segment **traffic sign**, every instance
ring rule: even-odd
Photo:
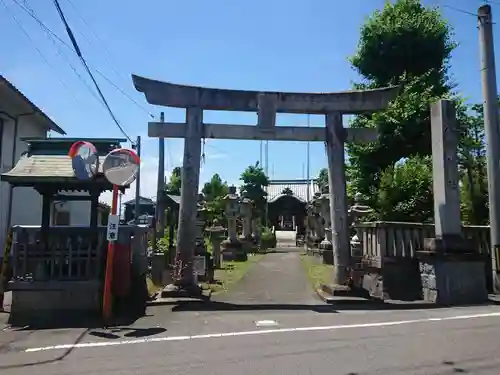
[[[107,235],[107,240],[110,241],[116,241],[118,236],[119,220],[119,216],[117,215],[110,215],[108,216]]]

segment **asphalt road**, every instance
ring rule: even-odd
[[[0,332],[0,371],[1,375],[22,374],[169,374],[202,375],[221,374],[338,374],[342,375],[363,374],[500,374],[500,306],[490,306],[398,311],[380,310],[338,310],[317,300],[307,286],[298,251],[270,253],[251,270],[238,286],[209,305],[191,304],[151,307],[147,316],[131,325],[110,330],[73,328],[45,331],[16,331],[8,329]]]

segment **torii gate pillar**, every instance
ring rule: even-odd
[[[169,107],[186,108],[186,123],[174,123],[150,122],[148,128],[149,137],[180,138],[185,139],[176,257],[181,266],[175,287],[185,289],[193,286],[194,280],[192,270],[195,242],[196,206],[199,183],[201,138],[254,140],[301,141],[316,141],[325,142],[328,163],[330,191],[330,206],[332,222],[332,240],[335,268],[334,282],[339,285],[346,282],[350,256],[349,237],[347,223],[347,201],[344,156],[344,142],[369,142],[375,140],[377,136],[376,129],[354,128],[344,129],[342,122],[342,114],[368,113],[384,109],[397,94],[398,88],[394,87],[371,90],[351,91],[334,93],[301,93],[267,92],[219,89],[180,85],[153,80],[133,75],[132,79],[137,90],[144,93],[149,103]],[[254,126],[204,123],[202,118],[203,110],[246,111],[258,113],[258,124]],[[275,126],[276,113],[315,114],[326,115],[326,127],[303,127]]]

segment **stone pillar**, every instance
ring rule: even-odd
[[[322,251],[323,262],[326,264],[334,264],[333,254],[332,239],[332,235],[330,211],[330,204],[329,193],[324,192],[319,199],[320,204],[321,216],[323,218],[324,222],[325,238],[321,242],[319,246]]]
[[[246,241],[247,240],[251,238],[251,230],[252,212],[252,208],[251,206],[252,202],[251,200],[247,198],[243,198],[240,203],[240,206],[241,210],[240,210],[242,217],[242,237],[244,237]]]
[[[187,128],[184,143],[183,166],[181,174],[182,181],[177,236],[177,240],[175,272],[175,284],[180,287],[189,287],[194,285],[193,266],[194,251],[196,243],[196,227],[197,203],[199,184],[199,177],[201,158],[202,117],[203,113],[202,109],[197,107],[191,107],[186,109],[186,122]]]
[[[242,243],[238,240],[236,222],[239,212],[239,198],[236,192],[236,186],[230,186],[228,195],[225,197],[226,209],[225,211],[228,222],[228,239],[222,242],[221,246],[222,248],[223,260],[228,261],[233,260],[246,261],[246,253],[242,247]]]
[[[338,112],[334,112],[326,114],[326,128],[327,132],[326,141],[326,155],[327,155],[330,197],[330,208],[332,236],[332,244],[335,269],[334,280],[334,284],[344,284],[348,279],[348,267],[350,259],[350,254],[347,221],[348,217],[344,151],[344,141],[346,137],[346,131],[343,126],[342,117],[342,113]]]
[[[461,231],[458,163],[457,162],[458,130],[456,122],[454,102],[447,100],[440,100],[431,105],[432,156],[433,160],[433,177],[435,228],[436,238],[424,238],[424,251],[417,252],[420,262],[421,277],[424,299],[436,303],[445,305],[479,303],[487,301],[488,297],[486,288],[484,259],[480,257],[472,242],[463,238]]]
[[[205,214],[206,211],[201,202],[200,201],[197,212],[196,223],[196,238],[195,255],[203,255],[206,251],[205,240],[204,236]]]

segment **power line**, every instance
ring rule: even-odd
[[[47,66],[55,73],[57,72],[54,67],[50,64],[48,60],[42,52],[38,47],[27,31],[22,25],[21,23],[15,15],[15,14],[11,12],[9,8],[5,2],[5,0],[1,0],[2,3],[7,12],[8,12],[24,34],[32,44],[39,54]],[[81,105],[81,104],[76,97],[72,91],[61,77],[57,74],[55,74],[60,82],[67,90],[71,96],[77,104]]]
[[[79,11],[71,0],[66,0],[71,6],[77,15],[82,21],[85,25],[90,31],[98,42],[100,42],[104,50],[109,57],[111,57],[111,54],[105,43],[103,41],[97,34]],[[112,64],[108,61],[110,67],[115,73],[118,76],[122,79],[125,80],[125,78],[116,70]],[[92,44],[89,37],[87,40]],[[82,35],[84,35],[82,31]]]
[[[122,89],[114,83],[98,70],[92,69],[97,73],[110,84],[142,110],[146,112],[150,117],[154,119],[155,117],[153,114],[140,104]],[[111,57],[111,53],[102,40],[97,34],[86,20],[81,14],[71,0],[66,0],[71,6],[74,10],[78,16],[94,36],[97,41],[100,42],[104,50],[109,57]],[[115,73],[118,76],[123,80],[125,79],[117,70],[109,60],[105,58],[108,65]],[[91,39],[81,32],[84,37],[92,44]]]
[[[119,129],[126,138],[133,144],[135,144],[125,131],[117,119],[110,107],[99,86],[89,67],[88,66],[86,61],[82,54],[77,42],[71,29],[67,22],[63,12],[59,4],[58,0],[52,0],[60,17],[65,27],[67,33],[72,43],[74,50],[80,59],[83,65],[90,77],[96,89],[111,117]]]
[[[73,52],[75,52],[73,48],[48,27],[37,17],[33,9],[32,9],[26,4],[24,0],[24,4],[22,4],[17,0],[11,0],[16,4],[33,19],[39,24],[39,26],[59,42],[67,48]],[[98,74],[140,109],[146,113],[152,118],[155,116],[143,106],[135,100],[122,89],[114,83],[99,70],[87,64],[91,69]]]

